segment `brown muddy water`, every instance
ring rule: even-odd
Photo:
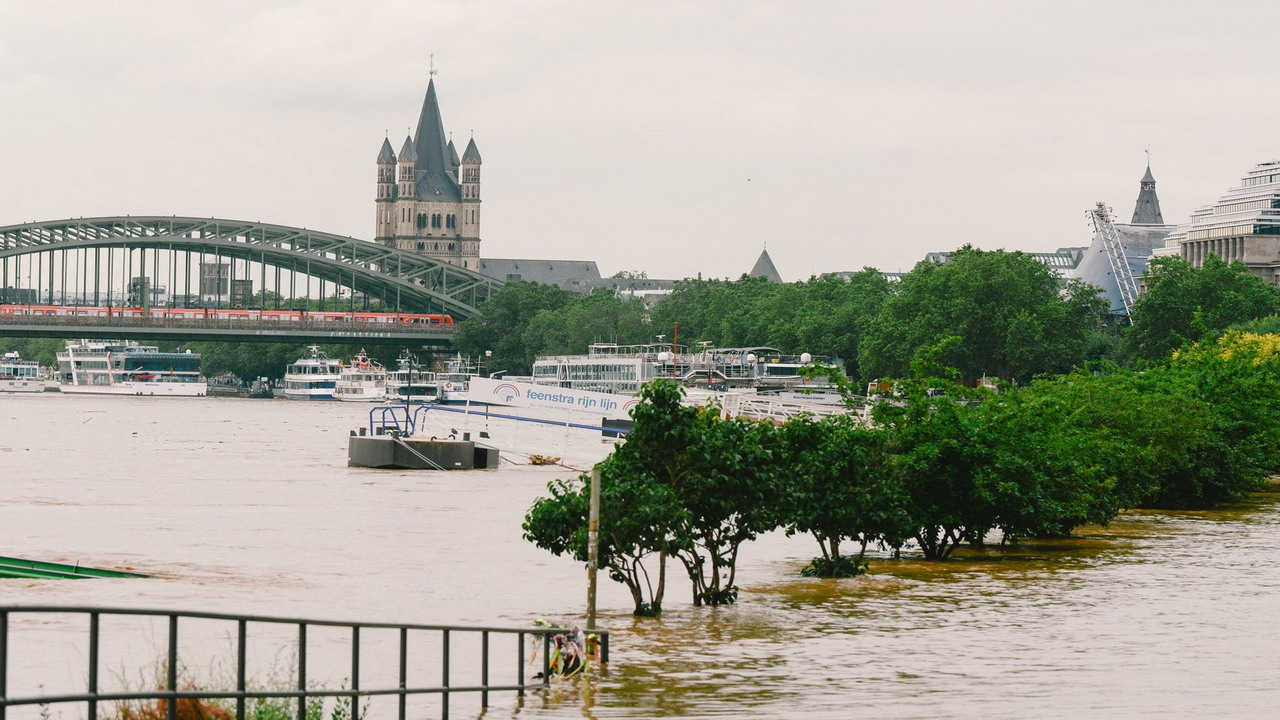
[[[867,577],[834,581],[804,580],[797,573],[817,548],[811,539],[771,534],[744,548],[738,579],[743,591],[737,606],[694,609],[676,572],[662,619],[633,619],[623,588],[601,579],[601,625],[614,631],[611,668],[587,682],[565,683],[521,699],[497,693],[484,713],[475,699],[454,698],[452,717],[603,718],[687,717],[832,718],[1276,717],[1280,712],[1280,640],[1273,624],[1280,607],[1280,507],[1274,497],[1212,512],[1127,514],[1108,528],[1090,528],[1074,539],[984,551],[939,564],[881,558]],[[210,398],[175,399],[0,396],[0,555],[138,569],[159,576],[151,580],[0,581],[0,603],[159,608],[348,620],[528,627],[538,617],[568,624],[582,622],[586,575],[579,564],[541,552],[520,538],[520,519],[548,481],[572,474],[562,468],[521,466],[467,473],[376,471],[345,467],[346,434],[366,421],[367,406]],[[72,689],[84,680],[84,647],[68,621],[39,636],[41,621],[29,618],[11,634],[9,691]],[[120,687],[141,685],[165,644],[163,630],[124,624],[106,663]],[[183,651],[183,662],[195,675],[225,673],[225,637]],[[287,648],[257,667],[262,674],[288,671]],[[83,707],[61,706],[51,717],[82,717]],[[389,717],[375,704],[370,717]]]

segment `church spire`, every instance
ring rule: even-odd
[[[1148,161],[1146,172],[1140,183],[1140,190],[1131,222],[1133,224],[1163,225],[1164,224],[1155,187],[1156,182],[1150,168],[1150,162]]]
[[[453,167],[448,149],[448,140],[444,130],[433,77],[429,83],[414,138],[414,145],[418,156],[417,173],[417,199],[438,202],[458,202],[461,198],[458,185],[452,174]]]

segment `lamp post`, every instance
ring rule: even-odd
[[[596,628],[597,571],[598,559],[601,470],[596,466],[591,469],[590,479],[589,521],[588,532],[588,571],[587,612],[586,629],[590,631]]]

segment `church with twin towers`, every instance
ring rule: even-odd
[[[473,271],[480,270],[479,247],[481,157],[474,139],[470,139],[460,158],[451,138],[445,134],[433,77],[429,83],[414,135],[406,137],[398,155],[386,137],[377,158],[376,221],[375,241],[381,244],[427,256]]]

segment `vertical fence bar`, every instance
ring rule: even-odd
[[[359,668],[360,652],[360,627],[357,625],[352,625],[352,632],[351,684],[351,717],[355,719],[358,715]]]
[[[550,681],[551,661],[550,663],[551,643],[551,636],[548,632],[541,635],[543,663],[542,661],[542,684],[547,687]]]
[[[521,633],[516,644],[516,684],[521,686],[517,691],[518,696],[525,697],[525,633]]]
[[[442,671],[443,675],[442,682],[442,720],[448,720],[449,716],[450,692],[449,693],[450,677],[450,632],[447,628],[442,631]]]
[[[90,612],[88,672],[88,692],[91,696],[88,702],[88,720],[96,720],[98,707],[97,696],[99,689],[98,667],[99,661],[99,653],[100,614],[96,612]]]
[[[176,696],[178,675],[178,615],[172,613],[169,617],[169,636],[167,689],[171,694],[167,703],[167,720],[176,720],[176,710],[177,700]]]
[[[602,633],[599,635],[600,649],[600,662],[606,665],[609,661],[609,633]]]
[[[407,653],[408,631],[406,627],[400,627],[399,678],[399,688],[401,691],[399,694],[399,720],[406,720],[407,706],[407,696],[405,692],[407,685]]]
[[[482,672],[481,676],[482,692],[482,708],[488,708],[489,689],[489,631],[486,630],[482,632]]]
[[[307,627],[306,623],[299,623],[298,646],[298,691],[305,693],[306,689],[306,647]],[[306,696],[299,695],[297,702],[296,716],[297,720],[306,720]]]
[[[7,697],[7,660],[9,617],[9,611],[0,611],[0,720],[4,720],[7,706],[4,701]]]
[[[236,714],[237,720],[244,720],[246,707],[246,656],[247,634],[247,620],[239,619],[237,623],[237,671],[236,688],[238,695],[236,701]]]

